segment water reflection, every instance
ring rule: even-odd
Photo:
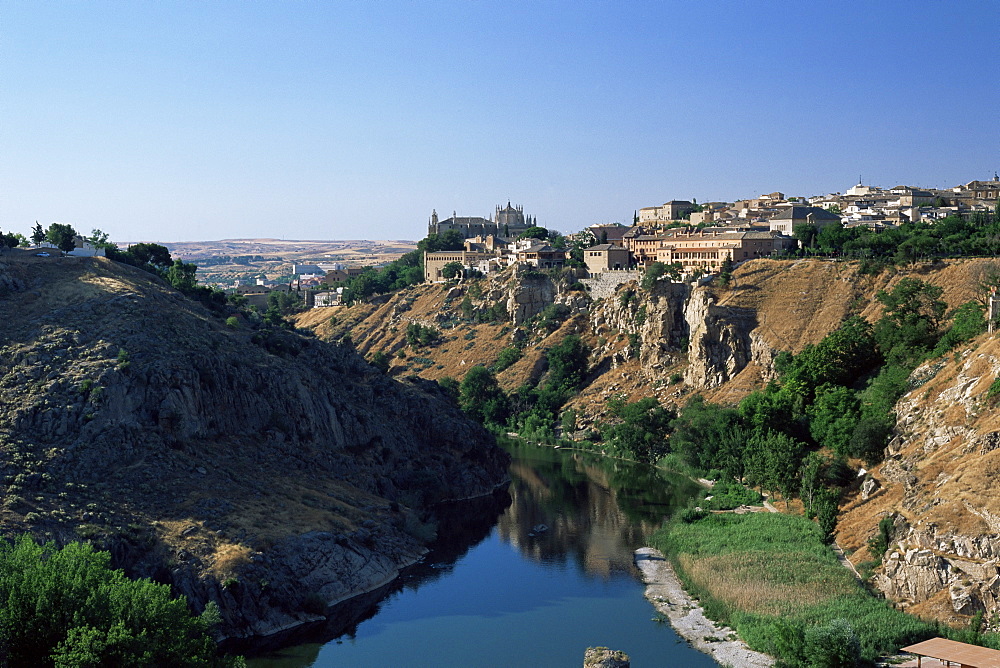
[[[645,536],[698,491],[693,482],[640,465],[604,459],[586,453],[550,449],[512,442],[505,445],[513,456],[510,490],[477,505],[459,505],[442,514],[441,534],[451,537],[382,593],[379,602],[366,601],[316,631],[310,639],[249,661],[252,668],[320,666],[497,666],[520,665],[578,666],[586,646],[617,646],[629,652],[635,665],[714,666],[713,660],[682,643],[669,626],[652,622],[653,610],[644,599],[632,560],[633,549],[645,543]]]
[[[516,546],[525,556],[546,563],[563,563],[570,559],[592,575],[607,577],[613,572],[633,572],[633,551],[644,544],[646,537],[677,509],[684,507],[697,490],[696,484],[682,476],[670,474],[645,465],[599,457],[588,452],[560,450],[510,442],[505,445],[512,454],[511,475],[511,505],[499,520],[498,529],[502,538]]]

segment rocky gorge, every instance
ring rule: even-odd
[[[592,296],[575,273],[513,272],[452,286],[423,285],[392,296],[384,304],[347,308],[330,319],[329,314],[305,314],[300,322],[331,338],[350,330],[362,354],[385,351],[392,358],[390,374],[416,373],[427,378],[462,377],[471,364],[494,365],[502,348],[516,345],[522,351],[517,362],[496,372],[499,383],[510,391],[545,378],[544,351],[571,333],[584,338],[591,352],[588,376],[581,391],[568,404],[582,430],[602,419],[609,399],[654,396],[664,405],[679,407],[697,392],[710,401],[731,405],[775,377],[774,361],[781,352],[797,353],[822,339],[851,314],[875,322],[883,311],[874,295],[910,275],[940,287],[949,310],[980,295],[980,277],[996,263],[992,260],[961,260],[908,266],[874,273],[861,271],[858,263],[806,259],[794,261],[753,260],[737,268],[729,285],[643,282],[640,275],[622,273],[615,290],[601,277],[601,297]],[[915,370],[908,383],[912,390],[897,405],[897,424],[883,464],[868,472],[861,461],[851,463],[860,476],[841,504],[837,538],[854,564],[870,571],[872,583],[892,601],[923,616],[963,625],[978,611],[989,617],[1000,613],[1000,508],[992,491],[1000,421],[992,382],[1000,375],[1000,354],[992,337],[984,335]],[[402,333],[408,322],[419,321],[441,328],[441,344],[410,353]],[[867,547],[885,516],[894,521],[887,553],[873,556]],[[463,317],[464,313],[478,313],[501,304],[505,317],[492,322]]]

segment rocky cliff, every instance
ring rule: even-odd
[[[392,380],[363,361],[352,348],[281,330],[254,330],[241,320],[228,323],[146,273],[99,258],[41,258],[5,255],[0,264],[0,446],[3,488],[0,528],[8,536],[26,530],[61,541],[84,537],[112,550],[116,563],[132,573],[172,583],[200,608],[212,599],[220,603],[226,636],[266,634],[320,617],[326,605],[383,584],[420,556],[434,532],[433,504],[488,494],[505,480],[507,457],[480,427],[468,420],[434,382]]]
[[[1000,375],[1000,344],[987,334],[948,358],[927,362],[910,376],[911,391],[897,404],[897,425],[884,463],[874,470],[862,490],[845,506],[841,524],[844,544],[859,551],[855,559],[880,558],[884,566],[876,570],[873,582],[888,598],[917,613],[957,623],[981,611],[989,622],[1000,610],[1000,496],[995,492],[1000,465],[1000,412],[992,385]],[[878,522],[886,516],[894,519],[888,550],[883,554],[871,555],[865,541],[874,534]]]

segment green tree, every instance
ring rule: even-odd
[[[139,267],[148,266],[160,271],[164,271],[173,264],[173,260],[168,249],[164,246],[152,243],[138,243],[130,246],[123,254],[126,260]]]
[[[619,453],[627,455],[639,461],[654,463],[668,451],[666,438],[670,428],[670,423],[677,415],[671,411],[665,410],[654,397],[647,397],[631,403],[617,397],[608,402],[609,413],[616,421],[601,427],[601,431],[605,438]]]
[[[816,508],[817,494],[822,488],[822,475],[827,463],[819,452],[810,452],[804,457],[800,466],[799,475],[800,484],[799,495],[803,503],[806,516],[811,519],[816,516]]]
[[[532,238],[544,241],[548,239],[549,235],[549,231],[543,227],[534,226],[528,228],[519,234],[517,238],[520,239]]]
[[[508,413],[508,400],[492,373],[484,367],[477,365],[467,372],[459,387],[459,405],[467,414],[485,424],[501,425],[506,421]]]
[[[818,523],[824,537],[824,541],[828,542],[832,541],[837,522],[838,506],[838,499],[839,495],[838,491],[833,488],[827,487],[823,487],[815,494],[815,507]]]
[[[60,250],[65,253],[72,251],[75,247],[75,242],[77,234],[73,227],[67,224],[55,223],[51,223],[46,232],[46,240],[53,244]]]
[[[457,230],[448,230],[440,234],[430,234],[422,240],[418,242],[417,249],[421,254],[425,252],[456,251],[464,249],[465,239],[463,235]]]
[[[809,626],[805,632],[805,654],[809,660],[809,667],[814,668],[853,668],[858,665],[861,658],[861,647],[859,639],[848,621],[844,619],[833,619],[828,624]]]
[[[793,228],[793,237],[797,239],[801,244],[803,248],[812,248],[815,244],[818,233],[816,225],[811,223],[798,223]]]
[[[546,356],[548,363],[548,378],[547,385],[551,388],[575,391],[582,385],[587,369],[589,354],[588,350],[580,337],[576,335],[569,335],[549,350]]]
[[[493,370],[498,373],[508,368],[518,361],[521,357],[521,353],[520,349],[514,346],[509,346],[504,348],[499,352],[496,360],[493,366]]]
[[[36,245],[40,244],[46,240],[46,233],[40,224],[36,221],[31,233],[31,241]]]
[[[946,303],[940,299],[944,289],[911,277],[903,277],[889,293],[881,289],[875,297],[885,308],[884,316],[875,324],[874,336],[880,350],[888,362],[912,367],[921,360],[937,341],[938,328],[946,309]]]
[[[457,261],[453,261],[445,264],[442,268],[442,276],[446,279],[452,279],[456,277],[461,276],[464,270],[463,265]]]
[[[390,362],[390,357],[383,351],[376,351],[370,359],[370,364],[384,373],[389,372]]]
[[[110,569],[110,554],[94,551],[90,545],[71,543],[60,549],[52,543],[38,545],[26,534],[12,543],[0,542],[0,635],[5,665],[20,666],[209,666],[217,663],[215,644],[208,634],[211,615],[200,617],[191,616],[184,599],[171,599],[169,587],[146,580],[128,580],[121,571]]]
[[[96,228],[92,230],[91,235],[87,239],[94,247],[99,249],[108,247],[114,245],[110,240],[109,235],[99,229]]]
[[[821,445],[830,448],[840,456],[845,457],[851,454],[852,436],[860,418],[860,409],[857,393],[846,387],[825,384],[817,390],[814,403],[807,408],[810,435]]]
[[[177,259],[168,269],[166,273],[166,278],[171,285],[176,289],[182,292],[188,292],[194,289],[197,284],[196,271],[197,273],[197,265]]]
[[[769,431],[755,434],[746,445],[747,455],[746,477],[748,483],[759,486],[771,492],[780,492],[787,500],[797,488],[797,479],[805,449],[802,443],[781,432]]]

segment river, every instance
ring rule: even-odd
[[[683,667],[717,666],[711,658],[689,647],[666,622],[655,621],[656,612],[643,596],[644,588],[632,561],[633,550],[645,544],[645,536],[698,491],[692,481],[645,466],[576,452],[509,442],[512,458],[509,494],[485,513],[458,510],[447,533],[461,537],[431,551],[422,563],[408,570],[399,582],[353,608],[299,644],[263,654],[248,661],[252,668],[357,667],[498,667],[515,666],[580,667],[587,646],[605,646],[629,653],[633,666]]]

